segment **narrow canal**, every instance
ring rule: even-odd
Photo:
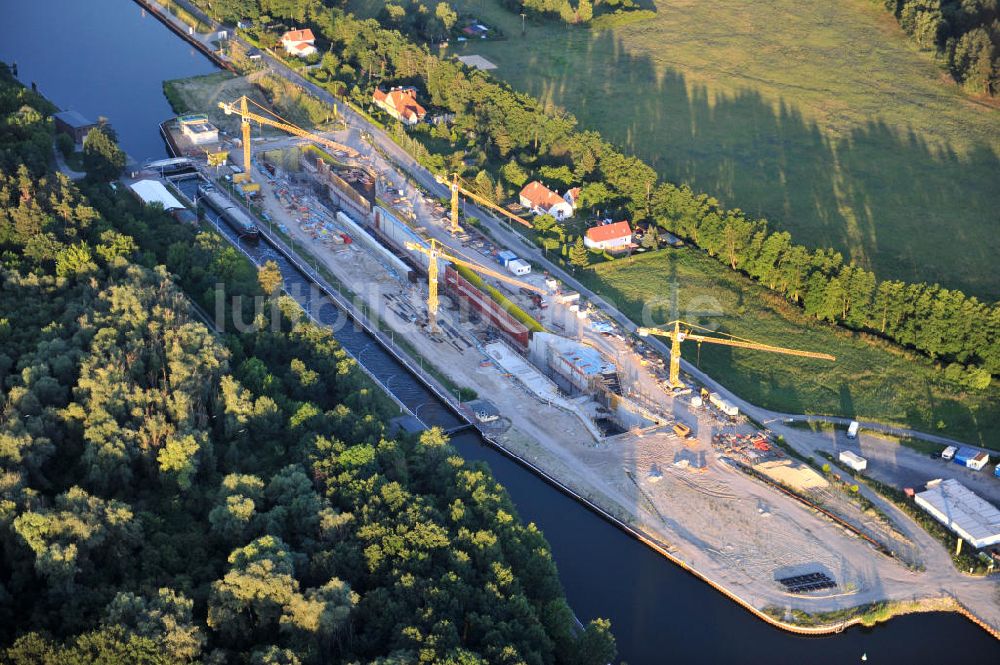
[[[476,434],[461,434],[452,441],[467,459],[484,461],[510,493],[523,519],[537,522],[551,545],[569,601],[582,621],[599,615],[611,619],[622,659],[633,665],[668,663],[858,663],[863,653],[871,663],[997,662],[999,649],[995,640],[957,614],[930,614],[902,617],[871,630],[855,628],[835,637],[801,638],[766,625],[512,461],[484,445]],[[21,81],[37,83],[40,91],[64,108],[73,108],[91,117],[106,116],[117,130],[125,148],[136,162],[165,155],[156,125],[171,114],[161,89],[162,80],[212,72],[216,67],[130,0],[37,0],[33,2],[0,2],[0,61],[17,62]],[[425,422],[449,427],[458,420],[363,332],[350,325],[340,325],[335,336]],[[255,261],[277,260],[289,286],[299,285],[302,304],[328,324],[343,318],[337,309],[312,297],[301,274],[265,243],[247,248]]]

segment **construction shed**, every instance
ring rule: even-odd
[[[846,465],[855,471],[862,471],[866,469],[867,465],[867,460],[864,458],[851,451],[846,450],[839,453],[839,460]]]
[[[72,110],[57,112],[53,116],[56,131],[69,135],[77,144],[81,144],[91,129],[97,126],[97,123],[89,120],[76,111]]]
[[[928,487],[928,489],[915,495],[915,502],[936,519],[977,549],[1000,543],[1000,510],[983,499],[954,479],[947,479]]]
[[[974,470],[982,470],[989,460],[988,454],[973,448],[961,447],[954,455],[953,462]]]

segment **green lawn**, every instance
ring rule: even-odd
[[[865,338],[805,317],[799,310],[695,249],[661,251],[597,265],[582,277],[589,287],[599,289],[635,321],[654,326],[672,319],[672,309],[683,319],[715,327],[721,332],[775,345],[829,353],[838,357],[834,363],[704,344],[700,352],[700,366],[733,391],[759,405],[786,412],[842,415],[909,425],[925,431],[956,437],[984,446],[1000,448],[1000,388],[994,387],[983,393],[965,394],[959,388],[943,383],[929,361],[876,340]],[[689,342],[681,352],[693,362],[698,360],[698,348]]]
[[[658,0],[656,18],[603,31],[529,20],[526,37],[521,38],[520,17],[501,8],[496,0],[453,0],[452,5],[500,26],[510,38],[501,42],[452,42],[450,53],[482,55],[499,66],[493,74],[532,94],[572,111],[581,123],[648,161],[665,177],[715,195],[729,205],[769,219],[808,246],[834,246],[883,277],[933,281],[993,300],[1000,294],[1000,272],[992,268],[1000,249],[1000,111],[962,95],[927,53],[919,52],[875,1],[804,2],[789,0]],[[369,0],[353,0],[355,10],[371,9]]]

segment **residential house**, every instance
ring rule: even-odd
[[[627,221],[614,222],[616,223],[604,224],[589,228],[584,238],[584,244],[587,248],[606,250],[612,252],[623,251],[634,247],[632,240],[632,231]]]
[[[67,134],[78,144],[82,144],[87,134],[98,124],[89,120],[74,110],[69,110],[56,113],[53,116],[56,131]]]
[[[412,126],[423,120],[428,112],[417,102],[417,90],[413,87],[393,87],[387,93],[377,88],[372,96],[376,105],[401,122],[406,125]]]
[[[250,18],[244,17],[237,21],[237,29],[249,30],[254,27],[254,21]]]
[[[577,207],[577,202],[580,196],[581,188],[579,187],[575,187],[566,191],[566,192],[563,196],[564,199],[575,211]]]
[[[529,209],[535,214],[550,214],[558,220],[562,220],[573,216],[573,206],[562,197],[548,188],[539,181],[531,181],[521,191],[519,197],[521,205]]]
[[[286,32],[281,39],[282,45],[288,54],[303,58],[318,52],[314,45],[315,39],[311,29],[300,29]]]

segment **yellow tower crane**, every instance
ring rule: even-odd
[[[451,191],[451,204],[450,233],[454,235],[463,231],[458,223],[459,201],[459,194],[464,195],[477,203],[500,213],[513,220],[532,229],[531,223],[459,185],[461,181],[457,173],[453,173],[450,183],[442,177],[437,177],[438,182],[449,186]]]
[[[798,350],[774,346],[742,339],[733,336],[721,337],[711,337],[691,332],[692,328],[708,329],[678,320],[666,324],[674,328],[668,329],[641,327],[637,329],[637,334],[641,336],[655,335],[667,337],[672,341],[670,357],[669,380],[671,390],[679,390],[685,387],[680,378],[681,341],[694,341],[698,343],[700,348],[701,343],[709,343],[802,357],[821,359],[835,361],[835,357],[829,354]],[[681,328],[686,325],[686,329]]]
[[[250,152],[250,121],[254,121],[261,125],[266,125],[280,129],[299,137],[305,138],[330,149],[343,152],[352,157],[358,157],[358,152],[352,148],[303,129],[281,118],[269,110],[245,96],[241,97],[233,102],[219,102],[218,105],[227,115],[236,114],[241,117],[242,144],[245,175],[243,179],[248,179],[251,171]],[[249,104],[253,104],[263,111],[276,116],[277,120],[256,113],[249,110]]]
[[[428,288],[427,307],[429,327],[432,333],[440,332],[437,323],[437,314],[439,302],[438,295],[438,260],[443,259],[477,272],[543,295],[548,295],[545,290],[468,260],[457,257],[443,250],[438,241],[431,239],[429,243],[429,247],[409,241],[405,243],[407,249],[425,254],[428,258]]]

